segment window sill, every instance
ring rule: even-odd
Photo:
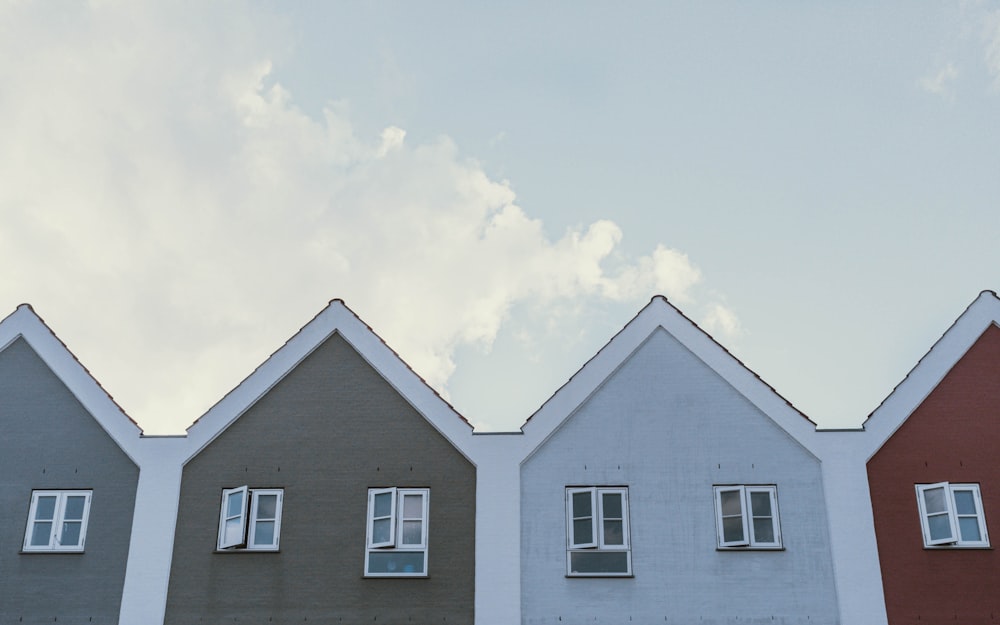
[[[412,574],[408,575],[404,574],[364,574],[361,579],[429,579],[431,576],[424,574]]]
[[[568,573],[564,576],[568,579],[632,579],[635,577],[634,573],[602,573],[592,574]]]
[[[86,552],[82,549],[76,549],[72,550],[66,549],[56,550],[58,549],[36,550],[27,550],[21,549],[18,554],[27,555],[81,555]]]
[[[991,545],[961,545],[950,544],[946,545],[924,545],[923,548],[926,551],[961,551],[968,550],[989,551],[994,549]]]
[[[281,552],[280,549],[222,549],[224,550],[216,549],[211,553],[218,554],[276,554]]]
[[[716,551],[721,552],[781,552],[786,550],[786,548],[782,546],[778,547],[759,547],[747,546],[725,547],[716,546]]]

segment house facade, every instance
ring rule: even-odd
[[[993,292],[982,293],[866,422],[871,453],[866,466],[889,625],[954,622],[972,625],[995,623],[1000,616],[1000,558],[995,550],[1000,534],[1000,455],[996,454],[1000,437],[1000,305],[1000,301]]]
[[[112,400],[28,305],[23,305],[0,322],[0,474],[0,600],[0,623],[118,623],[125,583],[139,471],[135,453],[141,431]]]

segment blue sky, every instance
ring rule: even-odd
[[[143,4],[109,1],[85,3],[0,2],[0,177],[0,312],[29,301],[130,414],[151,432],[176,431],[193,421],[333,298],[341,298],[473,422],[486,429],[514,429],[654,295],[661,292],[806,414],[827,427],[859,424],[980,291],[1000,283],[1000,2],[878,3],[542,3],[302,3],[256,2]]]

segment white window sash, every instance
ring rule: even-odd
[[[745,490],[743,486],[723,487],[717,486],[715,489],[715,498],[717,525],[718,540],[721,547],[727,547],[750,546],[750,538],[748,530],[748,511],[747,500]],[[742,529],[742,538],[739,540],[733,540],[727,541],[725,537],[724,524],[724,519],[729,518],[735,518],[736,515],[723,516],[722,501],[723,494],[735,492],[739,495],[740,513],[739,517]]]
[[[781,546],[780,527],[776,494],[776,488],[771,486],[761,487],[746,486],[744,499],[748,533],[750,538],[750,545],[754,547],[776,547]],[[771,528],[773,537],[773,541],[766,541],[756,536],[756,527],[754,520],[762,517],[755,516],[752,504],[752,493],[767,493],[769,499]]]
[[[951,501],[954,506],[956,521],[956,526],[960,525],[958,521],[962,518],[975,518],[977,523],[980,536],[980,540],[963,540],[961,532],[961,528],[959,526],[956,536],[960,545],[969,546],[989,546],[989,540],[988,538],[979,486],[975,484],[950,484],[949,488],[951,496]],[[958,506],[954,496],[958,492],[969,492],[972,496],[975,509],[973,514],[960,514],[958,511]]]
[[[395,505],[396,515],[398,517],[396,543],[397,548],[403,550],[418,550],[426,548],[427,540],[428,492],[423,489],[395,489],[397,501]],[[420,525],[420,543],[406,543],[403,539],[404,530],[406,521],[418,521]],[[405,516],[404,497],[420,497],[421,507],[419,516],[409,517]]]
[[[369,489],[367,524],[367,547],[370,549],[381,548],[391,548],[395,546],[396,542],[396,509],[397,489],[394,487],[390,488],[376,489]],[[377,495],[383,495],[390,494],[390,513],[386,516],[375,517],[375,500]],[[387,541],[375,541],[374,531],[375,521],[386,520],[390,521]]]
[[[569,549],[588,549],[597,548],[599,544],[599,537],[598,520],[599,514],[596,488],[568,488],[567,493],[567,510]],[[591,540],[587,541],[579,540],[576,534],[576,521],[589,518],[584,516],[574,517],[574,499],[576,494],[585,494],[590,496],[590,514]]]
[[[246,545],[249,550],[273,550],[278,548],[279,543],[283,497],[283,489],[255,489],[251,491],[251,504],[249,518],[249,533]],[[259,513],[259,499],[264,496],[276,496],[274,518],[261,519]],[[258,525],[262,521],[275,523],[271,543],[258,544],[256,543]]]
[[[918,502],[925,545],[930,546],[953,544],[959,541],[958,529],[954,511],[954,503],[948,481],[939,483],[919,485],[916,486]],[[931,524],[932,517],[940,517],[944,516],[948,519],[949,535],[932,539]],[[927,493],[934,490],[941,490],[943,494],[944,511],[931,511],[927,509],[926,500]]]
[[[596,516],[596,524],[599,529],[599,548],[603,550],[629,550],[628,505],[627,491],[621,488],[603,489],[598,488],[596,491],[599,512]],[[604,494],[616,495],[619,497],[621,505],[621,513],[622,533],[623,539],[622,544],[607,544],[605,534],[605,522],[608,518],[604,509]],[[613,520],[620,520],[616,518]]]
[[[240,547],[246,545],[249,490],[248,486],[244,486],[223,490],[218,539],[218,546],[220,550]],[[235,514],[230,514],[230,498],[239,493],[241,496],[241,504]],[[236,525],[229,531],[231,521],[236,521]]]
[[[23,551],[84,551],[92,491],[33,491],[23,545]],[[43,545],[32,545],[31,540],[37,523],[51,523],[47,543]],[[52,497],[56,500],[54,504],[53,515],[51,519],[37,519],[39,499]],[[79,519],[66,519],[66,509],[69,498],[83,498],[83,509]],[[79,530],[77,534],[77,541],[72,543],[63,543],[64,531],[68,523],[79,524]]]

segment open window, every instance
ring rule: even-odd
[[[29,510],[28,521],[22,551],[31,552],[83,552],[84,548],[92,491],[88,490],[53,491],[48,490],[42,491],[33,491]]]
[[[917,484],[916,490],[924,543],[925,547],[954,547],[975,548],[990,547],[987,533],[980,492],[978,484],[954,484],[947,482],[930,484]]]
[[[380,577],[397,577],[404,576],[421,577],[427,574],[429,500],[429,488],[403,488],[369,488],[366,539],[365,576]]]
[[[723,549],[778,549],[782,548],[776,491],[776,487],[772,485],[727,485],[714,487],[715,495],[718,548]]]
[[[628,489],[624,487],[567,487],[566,492],[567,536],[567,576],[628,576],[632,575],[628,511]]]
[[[223,489],[218,541],[218,550],[235,550],[276,551],[279,547],[279,543],[283,489],[251,489],[247,486]]]

